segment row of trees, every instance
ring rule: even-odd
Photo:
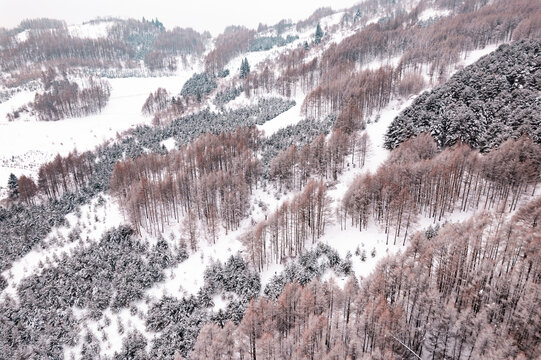
[[[159,87],[154,93],[150,93],[144,104],[141,110],[144,115],[152,115],[157,112],[165,110],[168,107],[170,99],[169,100],[169,95],[166,89]]]
[[[357,178],[344,196],[342,210],[342,219],[344,227],[349,216],[352,226],[358,226],[361,230],[367,226],[370,217],[384,226],[388,242],[390,234],[394,232],[394,242],[403,235],[405,243],[409,228],[420,214],[439,220],[447,213],[453,212],[457,207],[461,211],[472,209],[489,209],[494,208],[500,213],[515,210],[523,195],[532,193],[540,179],[541,169],[541,146],[526,137],[515,140],[509,140],[487,155],[483,156],[466,145],[458,145],[438,153],[436,144],[430,136],[423,134],[409,140],[392,152],[387,162],[374,174],[366,174]]]
[[[253,40],[256,34],[254,30],[250,30],[244,27],[238,26],[230,26],[225,29],[224,33],[220,34],[215,41],[215,48],[206,55],[205,60],[205,70],[207,73],[214,74],[223,69],[230,60],[240,53],[245,52],[249,50],[250,44]]]
[[[166,155],[150,154],[131,160],[122,161],[116,164],[111,179],[111,190],[118,198],[137,230],[143,228],[156,233],[163,231],[164,225],[172,221],[180,221],[186,214],[185,226],[190,238],[194,238],[195,218],[203,220],[207,226],[214,240],[221,219],[226,231],[236,229],[248,210],[249,193],[257,184],[261,170],[261,165],[254,152],[259,145],[261,135],[256,128],[239,128],[234,132],[217,135],[205,134],[192,143]]]
[[[366,133],[360,135],[356,132],[350,135],[338,129],[332,132],[327,142],[325,134],[321,134],[309,144],[299,147],[293,145],[278,153],[273,159],[270,165],[270,175],[271,179],[278,182],[279,189],[301,189],[312,176],[324,179],[336,180],[346,166],[364,166],[369,151],[369,139]],[[351,158],[346,157],[351,154]]]
[[[15,42],[12,47],[0,49],[0,68],[4,71],[21,70],[32,64],[41,66],[46,64],[51,66],[61,64],[72,66],[105,67],[109,66],[122,67],[122,62],[130,65],[130,60],[133,56],[133,52],[128,45],[120,41],[103,38],[94,39],[71,37],[66,30],[57,29],[37,32],[30,31],[28,37],[25,42]]]
[[[249,231],[242,236],[242,240],[248,251],[248,255],[253,266],[260,271],[270,264],[282,264],[288,259],[297,257],[303,253],[306,248],[314,244],[317,239],[323,235],[325,226],[330,220],[330,200],[326,194],[326,187],[322,181],[311,180],[305,187],[302,192],[294,197],[289,201],[285,201],[276,211],[265,220],[257,224],[254,229]]]
[[[111,93],[111,88],[108,81],[100,79],[89,78],[81,88],[77,83],[66,80],[55,80],[47,87],[45,92],[41,93],[36,93],[34,100],[30,105],[38,118],[43,121],[53,121],[71,117],[81,117],[100,112],[107,104]]]
[[[37,180],[39,191],[45,195],[50,199],[57,199],[64,193],[75,190],[85,185],[93,172],[95,155],[89,152],[78,154],[76,150],[66,157],[62,157],[58,154],[53,161],[43,164],[38,171],[38,180]]]
[[[109,27],[107,35],[96,39],[80,37],[71,34],[64,22],[48,19],[26,20],[16,29],[0,34],[0,70],[11,71],[14,78],[23,78],[36,71],[41,69],[43,65],[63,67],[84,67],[106,69],[138,68],[142,59],[149,70],[176,69],[176,56],[181,56],[185,59],[192,54],[198,56],[203,53],[206,41],[211,36],[207,33],[202,34],[190,28],[175,28],[167,31],[158,20],[147,21],[110,19],[93,22],[108,21],[113,24]],[[18,33],[25,30],[28,36],[21,42],[17,37]]]
[[[520,209],[513,218],[502,226],[497,226],[496,221],[484,215],[460,224],[447,224],[435,234],[416,233],[405,254],[383,260],[378,266],[374,275],[360,283],[351,277],[343,289],[331,282],[314,281],[304,286],[294,283],[287,284],[277,299],[260,298],[251,302],[242,321],[237,325],[229,323],[222,326],[211,323],[202,329],[190,358],[266,359],[407,358],[485,358],[496,359],[511,358],[520,359],[535,358],[541,355],[538,329],[541,322],[541,314],[537,305],[539,298],[539,279],[541,268],[539,247],[535,245],[539,237],[540,200],[536,200]]]

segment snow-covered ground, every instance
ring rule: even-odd
[[[186,80],[200,68],[179,70],[174,76],[164,77],[137,77],[108,79],[112,89],[109,103],[101,113],[85,117],[64,119],[58,121],[46,122],[29,119],[25,121],[18,121],[8,122],[6,116],[10,112],[31,101],[36,93],[27,91],[19,93],[0,105],[0,198],[3,194],[2,190],[6,185],[9,174],[33,176],[35,180],[40,165],[44,162],[49,161],[58,153],[64,156],[75,149],[81,152],[92,149],[106,141],[113,140],[120,134],[129,129],[141,124],[150,124],[152,118],[141,115],[141,108],[150,92],[154,92],[158,87],[162,87],[172,94],[179,93]]]
[[[71,254],[78,246],[86,247],[95,242],[100,240],[102,235],[109,229],[126,222],[116,202],[112,200],[110,196],[105,195],[103,204],[98,204],[98,200],[94,199],[90,204],[81,206],[79,211],[66,215],[67,225],[56,228],[35,248],[23,257],[15,261],[10,270],[5,270],[2,274],[9,286],[0,294],[0,299],[8,295],[13,298],[17,298],[16,288],[24,278],[37,274],[44,267],[58,265],[57,260],[61,258],[63,254]],[[80,231],[80,240],[70,241],[70,234],[76,231]]]
[[[69,25],[68,28],[69,34],[74,37],[86,38],[95,39],[107,36],[108,30],[116,23],[113,21],[94,21],[81,24]]]
[[[294,98],[296,105],[274,118],[261,125],[258,125],[258,129],[264,131],[264,136],[269,137],[271,136],[279,130],[290,125],[295,125],[302,119],[301,108],[305,95],[305,94],[298,92],[296,97]]]
[[[431,19],[435,19],[448,16],[450,13],[450,11],[446,9],[445,10],[430,8],[426,8],[428,9],[423,10],[419,16],[418,15],[418,20],[423,21],[427,21]]]

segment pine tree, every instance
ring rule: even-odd
[[[361,17],[362,16],[361,13],[360,9],[357,9],[357,11],[354,18],[354,23],[358,23],[357,22]]]
[[[318,23],[316,28],[315,39],[315,44],[319,44],[321,41],[323,37],[323,32],[319,23]]]
[[[250,67],[247,58],[244,58],[241,63],[240,72],[240,78],[243,79],[247,77],[247,76],[250,72]]]
[[[18,180],[16,176],[12,173],[11,173],[8,180],[8,193],[9,199],[13,200],[18,198],[19,194],[18,185]]]

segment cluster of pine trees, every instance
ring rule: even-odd
[[[485,152],[498,146],[509,137],[517,138],[524,134],[530,135],[536,142],[541,143],[541,120],[539,116],[541,105],[537,99],[541,86],[538,80],[541,73],[541,60],[538,55],[541,50],[541,41],[537,39],[527,39],[508,45],[502,45],[499,49],[483,58],[476,63],[460,71],[444,84],[419,96],[411,107],[394,119],[386,134],[385,146],[390,149],[396,147],[403,141],[414,135],[424,132],[431,133],[440,147],[450,146],[457,142],[462,141]]]

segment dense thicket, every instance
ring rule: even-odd
[[[137,230],[142,227],[152,232],[159,232],[171,221],[179,221],[186,215],[186,231],[192,248],[197,248],[192,217],[204,220],[213,237],[221,219],[226,230],[235,230],[246,213],[249,205],[249,194],[257,185],[261,171],[261,165],[255,154],[260,142],[260,132],[254,128],[238,128],[235,132],[218,135],[204,135],[188,145],[165,155],[150,154],[131,160],[123,161],[116,164],[111,179],[111,191],[119,197],[120,201]]]
[[[454,75],[449,81],[435,89],[419,96],[412,105],[400,114],[392,123],[386,135],[385,147],[394,148],[409,137],[423,132],[432,134],[440,147],[446,147],[462,141],[482,151],[487,151],[498,146],[508,138],[517,138],[526,133],[541,145],[541,104],[538,99],[541,87],[541,40],[523,40],[510,45],[502,45],[494,52]]]
[[[0,306],[0,327],[3,335],[0,339],[0,348],[4,357],[9,358],[47,357],[62,358],[65,345],[74,346],[79,328],[79,323],[73,313],[72,307],[77,307],[87,310],[91,318],[99,318],[104,310],[110,307],[114,309],[125,307],[131,302],[142,298],[143,292],[154,283],[163,279],[163,269],[186,259],[187,255],[183,249],[173,249],[162,239],[156,246],[149,248],[146,243],[133,237],[133,231],[125,226],[105,233],[101,240],[85,248],[81,237],[72,239],[81,243],[72,254],[57,259],[56,264],[48,264],[37,274],[22,280],[17,289],[18,297],[17,301],[8,297]]]
[[[281,264],[302,254],[306,248],[314,245],[317,239],[323,235],[325,226],[330,220],[330,200],[326,193],[326,188],[322,181],[311,180],[305,187],[302,192],[291,199],[282,203],[278,209],[265,220],[255,225],[254,229],[249,231],[242,236],[242,240],[248,252],[248,256],[253,266],[259,271],[271,264]]]
[[[203,95],[207,95],[215,89],[217,88],[216,77],[212,74],[208,74],[205,72],[199,74],[195,73],[191,78],[187,80],[182,89],[180,94],[185,97],[194,97],[199,103],[201,100]]]
[[[273,297],[251,301],[239,325],[227,324],[223,327],[208,323],[201,331],[191,359],[215,358],[314,359],[357,358],[386,359],[441,358],[460,359],[464,358],[517,359],[535,358],[541,355],[539,328],[541,317],[538,307],[541,272],[541,255],[536,244],[540,237],[538,222],[541,206],[539,198],[524,206],[510,219],[502,224],[500,220],[481,215],[463,223],[445,225],[436,233],[418,233],[414,235],[411,246],[401,255],[383,260],[372,276],[358,284],[352,277],[343,289],[330,282],[313,281],[304,285],[290,283],[285,286],[275,301]],[[235,339],[231,346],[224,346],[230,338]]]
[[[349,216],[352,225],[358,226],[361,230],[367,226],[370,217],[384,226],[388,242],[391,232],[395,241],[402,235],[405,244],[409,228],[420,214],[439,221],[446,214],[457,210],[464,211],[481,209],[486,210],[493,209],[499,213],[507,213],[515,210],[523,196],[534,193],[541,174],[541,146],[527,137],[522,137],[517,140],[508,140],[497,149],[483,156],[465,144],[460,144],[438,153],[436,142],[428,135],[423,134],[408,140],[392,152],[386,163],[374,174],[362,175],[355,180],[346,193],[343,201],[342,214],[345,227]]]

